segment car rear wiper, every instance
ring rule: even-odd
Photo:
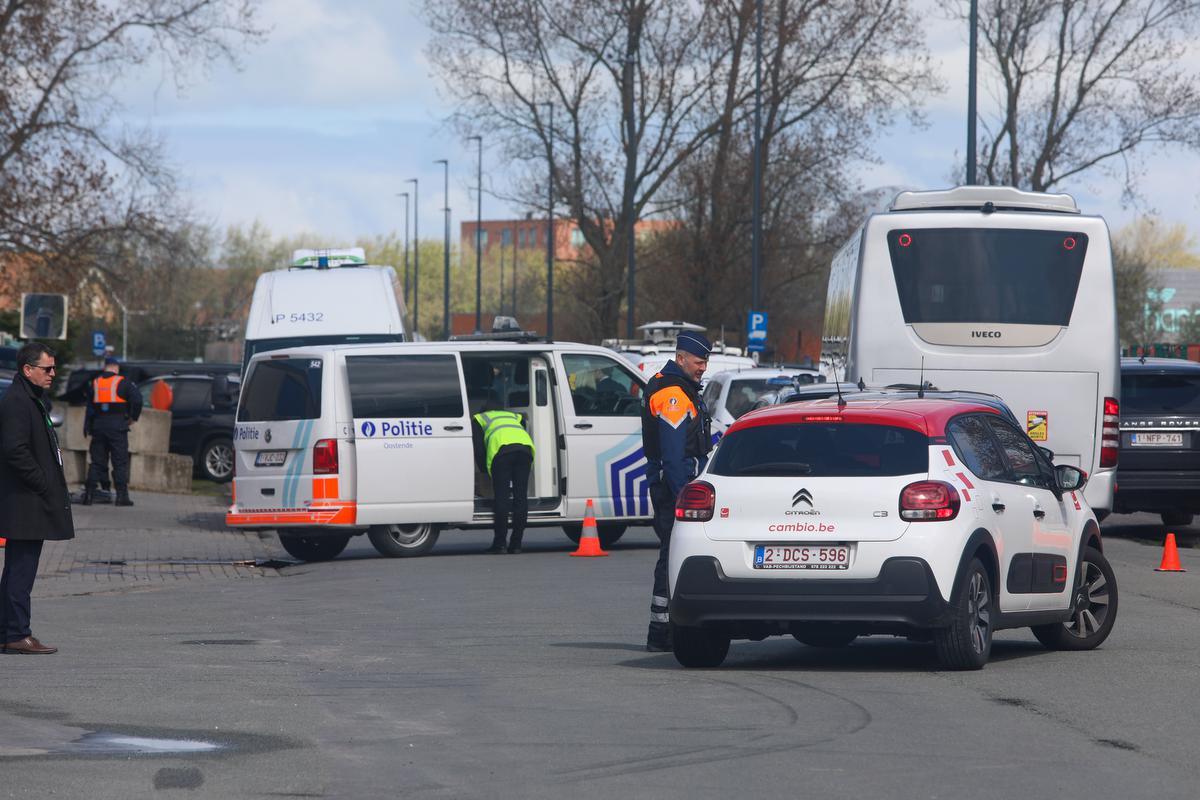
[[[768,462],[748,466],[738,470],[737,475],[749,475],[761,473],[771,474],[804,475],[811,473],[811,465],[807,463],[795,462]]]

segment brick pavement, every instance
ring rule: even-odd
[[[274,533],[243,532],[225,528],[223,517],[227,499],[197,494],[181,495],[143,492],[134,494],[135,507],[120,508],[109,505],[73,506],[76,539],[45,543],[34,594],[35,598],[155,587],[178,581],[279,578],[278,566],[294,562],[281,547]]]

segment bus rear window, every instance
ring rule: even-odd
[[[984,323],[1068,326],[1089,241],[1085,233],[1056,230],[932,228],[895,229],[888,233],[888,247],[905,323]]]
[[[237,419],[241,422],[263,422],[314,419],[320,416],[321,396],[322,360],[314,358],[274,358],[256,363],[241,396]]]
[[[928,471],[928,438],[923,434],[910,429],[882,425],[847,423],[798,423],[756,426],[736,431],[723,437],[709,471],[713,474],[725,476],[761,476],[868,477],[909,475]]]

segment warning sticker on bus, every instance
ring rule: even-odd
[[[1045,411],[1027,411],[1027,418],[1026,427],[1029,438],[1034,441],[1047,441],[1048,437],[1048,413]]]

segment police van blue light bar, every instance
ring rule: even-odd
[[[290,266],[298,268],[309,268],[326,269],[339,266],[362,266],[368,263],[365,257],[365,250],[359,246],[352,248],[328,249],[298,249],[293,252],[293,258]]]

